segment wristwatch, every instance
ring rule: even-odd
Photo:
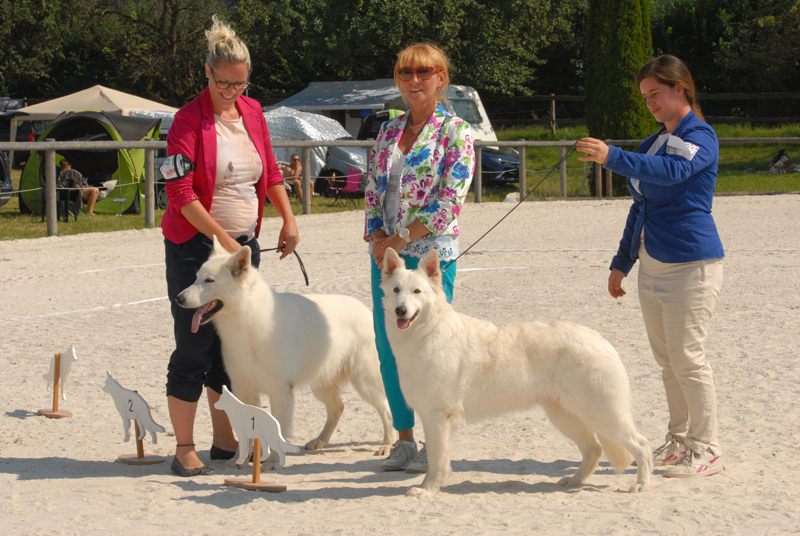
[[[401,238],[407,243],[405,244],[409,244],[413,241],[410,238],[410,233],[408,228],[402,228],[398,233]]]

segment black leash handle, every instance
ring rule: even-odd
[[[302,261],[299,255],[295,249],[293,252],[298,262],[303,275],[305,280],[306,286],[309,286],[309,281],[306,270]],[[281,251],[285,249],[284,247],[274,247],[276,248],[263,249],[260,251]]]
[[[459,258],[465,254],[493,230],[516,209],[549,177],[552,172],[574,152],[576,152],[577,140],[570,150],[565,153],[565,154],[537,184],[532,188],[530,192],[505,215],[495,224],[479,238],[474,242],[455,259],[446,264],[443,269],[447,269],[452,264],[456,262]],[[521,165],[525,165],[524,161]]]

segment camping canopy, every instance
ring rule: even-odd
[[[177,113],[177,109],[160,103],[101,86],[96,86],[68,95],[48,101],[18,109],[28,115],[19,119],[28,120],[53,120],[63,113],[88,110],[109,112],[122,115],[130,115],[131,110],[162,110]]]
[[[106,213],[139,212],[139,181],[144,175],[144,149],[82,149],[78,150],[62,150],[56,153],[57,163],[65,158],[86,178],[90,185],[99,187],[103,196],[95,205],[95,212]],[[145,139],[158,140],[161,119],[128,117],[100,112],[69,112],[56,119],[38,140],[52,138],[58,141],[139,141]],[[40,151],[33,151],[23,171],[20,181],[20,211],[41,213],[41,200],[45,183],[43,157]]]
[[[68,95],[37,104],[21,108],[17,111],[20,115],[11,121],[9,141],[16,141],[17,123],[23,121],[52,121],[64,113],[90,110],[95,111],[109,112],[126,116],[135,110],[161,110],[175,113],[177,109],[163,104],[102,86],[97,85],[90,88]],[[9,154],[13,159],[13,151]]]

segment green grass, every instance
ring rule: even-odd
[[[57,226],[58,236],[95,232],[109,232],[122,230],[145,229],[144,214],[137,215],[111,215],[99,214],[95,217],[81,214],[75,222],[72,218],[67,224],[60,220]],[[46,221],[41,221],[41,215],[20,214],[17,196],[12,196],[11,200],[5,205],[0,213],[0,240],[8,240],[26,238],[38,238],[47,236]],[[339,204],[333,207],[333,199],[317,196],[312,199],[312,213],[318,214],[325,213],[341,212],[347,210],[354,210],[352,204],[346,209]],[[266,205],[264,212],[264,217],[278,217],[277,210],[271,205]],[[20,170],[12,170],[12,182],[15,190],[19,189]],[[159,227],[164,214],[163,209],[155,209],[155,226]],[[302,207],[296,199],[291,206],[295,215],[302,215]],[[358,201],[359,210],[363,210],[364,204],[363,199]]]
[[[800,173],[776,174],[765,173],[770,160],[780,148],[786,148],[794,161],[800,160],[800,144],[767,143],[763,144],[747,144],[721,145],[720,150],[719,176],[716,189],[718,193],[740,192],[745,193],[800,191]],[[555,136],[547,126],[527,126],[501,129],[497,134],[499,140],[508,141],[524,139],[534,141],[576,140],[587,135],[587,129],[584,125],[558,130]],[[800,125],[784,125],[777,127],[754,127],[749,124],[719,125],[714,128],[719,138],[800,137]],[[526,148],[526,162],[528,191],[536,185],[559,160],[558,148]],[[567,196],[572,197],[589,195],[588,180],[595,180],[591,176],[580,189],[589,167],[577,159],[578,154],[574,153],[567,159]],[[542,199],[557,198],[560,194],[560,177],[556,169],[531,197]],[[518,191],[518,183],[496,187],[484,185],[484,201],[500,201],[510,192]],[[760,173],[754,173],[747,170],[756,170]]]
[[[746,193],[800,191],[800,173],[774,174],[764,173],[770,160],[780,148],[786,148],[794,161],[800,161],[800,144],[752,144],[722,145],[720,149],[719,177],[717,183],[717,193],[737,192]],[[0,240],[46,237],[46,223],[38,216],[20,214],[17,197],[13,196],[0,213]],[[58,224],[58,236],[92,232],[104,232],[144,228],[144,215],[99,215],[95,217],[79,216],[78,220]],[[576,140],[587,135],[586,126],[577,126],[558,130],[555,136],[546,126],[504,128],[496,133],[500,142],[523,139],[535,141]],[[800,125],[786,125],[778,127],[754,127],[749,124],[719,125],[715,129],[719,138],[800,137]],[[528,192],[543,179],[559,159],[558,148],[526,148],[526,161]],[[589,177],[583,182],[589,167],[577,159],[578,153],[572,153],[567,161],[567,196],[589,197]],[[556,168],[530,197],[542,200],[559,198],[560,194],[560,177]],[[483,200],[489,202],[502,201],[508,193],[519,191],[518,183],[494,186],[483,183]],[[340,206],[333,206],[333,199],[317,196],[312,199],[312,213],[317,214],[354,210],[351,205],[346,209]],[[264,210],[264,217],[278,217],[277,212],[270,204]],[[20,172],[14,169],[11,174],[15,190],[18,189]],[[155,226],[160,225],[164,210],[155,210]],[[296,215],[302,214],[302,207],[296,200],[291,206]],[[474,202],[474,192],[468,195],[467,202]],[[357,210],[363,210],[364,202],[360,199]],[[758,174],[747,170],[759,170]]]

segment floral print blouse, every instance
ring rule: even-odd
[[[441,103],[428,120],[406,157],[400,184],[400,206],[394,229],[386,228],[384,209],[384,198],[387,188],[392,155],[407,123],[407,113],[388,121],[381,127],[369,165],[369,176],[365,196],[365,239],[373,232],[383,229],[390,237],[417,219],[429,230],[430,234],[407,245],[401,253],[421,257],[432,248],[437,249],[442,260],[451,260],[457,256],[458,217],[469,189],[475,167],[475,157],[469,124],[465,121],[447,113]]]

